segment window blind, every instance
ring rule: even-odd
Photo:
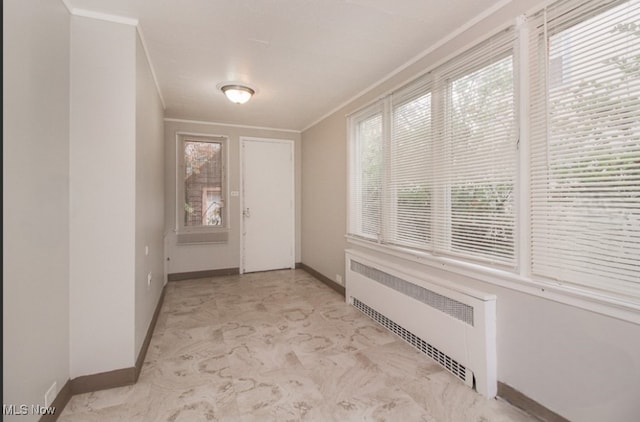
[[[350,213],[349,234],[368,239],[379,240],[381,236],[382,205],[383,193],[382,189],[383,177],[383,124],[382,115],[383,107],[379,102],[351,118],[351,138],[355,141],[351,143],[352,149],[351,153],[352,161],[350,192]]]
[[[387,207],[385,214],[385,241],[390,244],[426,250],[431,249],[431,200],[433,179],[432,168],[432,152],[431,98],[430,85],[422,80],[395,94],[391,95],[391,131],[389,147],[385,151],[389,169],[386,191],[388,197],[385,203]]]
[[[433,209],[435,249],[445,253],[515,266],[514,230],[515,226],[514,204],[517,155],[516,100],[514,82],[514,29],[510,28],[494,36],[450,61],[435,71],[435,91],[437,104],[435,116],[436,140],[433,167],[434,204]]]
[[[583,1],[557,2],[529,19],[530,28],[531,98],[530,108],[531,146],[531,274],[566,284],[625,297],[640,298],[640,1]]]

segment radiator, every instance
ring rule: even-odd
[[[427,270],[419,271],[407,265],[402,265],[394,258],[385,259],[382,255],[372,255],[363,251],[346,250],[346,301],[438,363],[462,381],[488,398],[496,397],[497,390],[496,355],[496,299],[494,295],[483,293],[469,287],[429,275]]]

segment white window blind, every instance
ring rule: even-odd
[[[351,153],[352,163],[350,190],[350,219],[349,230],[350,234],[367,239],[379,240],[381,235],[383,180],[383,129],[382,106],[379,102],[374,105],[352,117],[350,128],[353,141],[351,145],[352,149]]]
[[[516,103],[514,81],[514,29],[510,28],[494,36],[451,61],[435,71],[435,87],[438,104],[435,114],[436,140],[433,168],[435,197],[433,213],[436,249],[445,253],[515,266],[514,232],[515,228],[514,193],[517,167],[517,142]]]
[[[624,297],[640,298],[640,1],[559,1],[530,18],[531,108],[531,236],[532,274],[567,284]]]
[[[433,183],[432,158],[431,94],[429,85],[423,82],[419,82],[400,92],[392,95],[391,128],[391,137],[385,160],[388,164],[389,169],[385,218],[386,238],[387,243],[425,250],[431,249],[431,200]]]
[[[380,100],[370,107],[351,117],[349,121],[351,133],[350,235],[389,245],[511,266],[515,266],[514,229],[514,191],[517,163],[516,105],[514,83],[514,29],[510,28],[477,45],[427,75]]]

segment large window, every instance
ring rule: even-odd
[[[213,233],[227,227],[227,214],[225,206],[225,168],[226,138],[178,134],[178,162],[177,219],[179,233]]]
[[[350,118],[352,141],[350,235],[382,244],[514,266],[514,229],[515,219],[513,203],[516,172],[517,148],[513,54],[513,29],[500,34],[435,70],[430,74],[389,96]]]
[[[463,269],[474,263],[481,274],[500,274],[501,279],[547,288],[640,309],[640,0],[562,0],[519,20],[517,25],[487,39],[349,118],[351,132],[349,238],[435,263]]]

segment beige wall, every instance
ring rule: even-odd
[[[134,366],[135,253],[136,99],[136,29],[132,26],[73,16],[71,30],[71,137],[70,160],[71,218],[70,314],[71,338],[71,378]]]
[[[480,289],[497,295],[498,325],[498,376],[500,380],[570,420],[593,421],[609,420],[628,421],[636,420],[640,411],[640,384],[636,376],[640,373],[640,327],[635,324],[466,277],[467,282]],[[302,262],[335,280],[337,274],[344,275],[344,258],[346,223],[346,195],[347,175],[346,166],[347,138],[346,115],[422,73],[463,47],[471,44],[507,22],[513,22],[517,15],[530,9],[533,3],[523,0],[514,0],[505,7],[444,44],[389,79],[303,132],[302,136],[303,182],[302,235],[303,241]]]
[[[342,285],[344,284],[344,257],[346,225],[347,166],[346,123],[344,116],[338,113],[331,116],[303,133],[303,142],[302,165],[303,172],[302,205],[302,262]],[[342,281],[338,281],[338,274]]]
[[[8,0],[3,2],[3,293],[3,404],[44,404],[44,395],[55,380],[61,389],[69,374],[69,157],[69,13],[60,1],[38,0]],[[3,416],[3,420],[37,421],[38,416]]]
[[[296,230],[296,262],[300,262],[301,252],[301,221],[300,217],[301,203],[301,172],[301,154],[300,133],[294,132],[233,126],[217,125],[166,120],[165,125],[165,213],[167,244],[166,255],[169,259],[167,269],[168,274],[240,267],[240,196],[228,196],[229,224],[229,238],[227,242],[218,244],[190,245],[177,245],[175,232],[176,206],[176,133],[181,132],[227,136],[229,140],[228,146],[228,181],[229,191],[240,192],[240,137],[251,137],[294,140],[295,170]]]
[[[135,354],[138,356],[146,335],[164,284],[164,198],[164,128],[163,119],[164,111],[143,46],[138,35],[136,38],[136,101],[135,210]],[[151,272],[151,283],[147,278]]]
[[[164,283],[164,136],[163,109],[143,47],[134,26],[75,16],[72,20],[71,47],[71,146],[70,150],[71,190],[71,273],[70,281],[71,377],[133,367],[140,351]]]

